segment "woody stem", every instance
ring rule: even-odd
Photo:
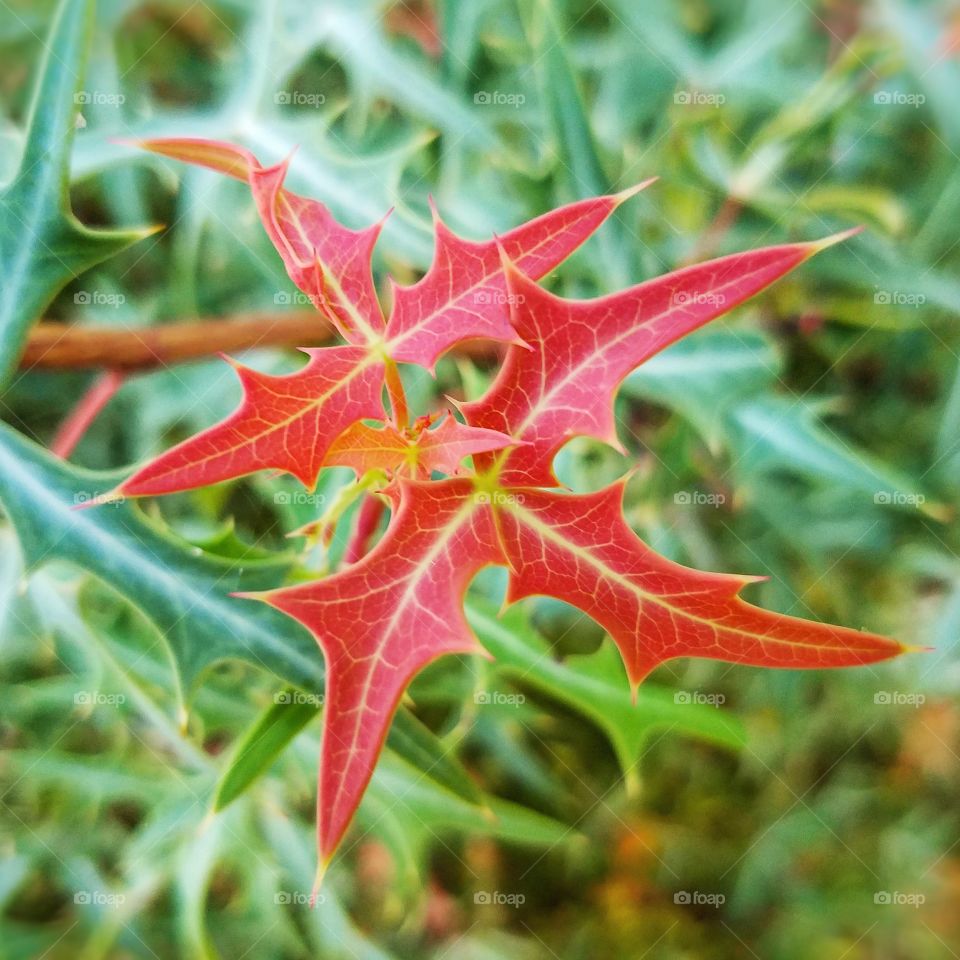
[[[396,362],[388,358],[385,365],[385,379],[393,420],[396,427],[401,430],[405,429],[409,423],[409,413],[404,388]]]

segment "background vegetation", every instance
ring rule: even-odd
[[[960,788],[958,692],[960,440],[960,245],[960,13],[948,3],[761,0],[477,0],[397,5],[369,0],[102,1],[83,77],[75,28],[44,53],[55,10],[48,2],[0,0],[0,182],[15,178],[33,89],[44,72],[70,86],[44,106],[52,134],[37,153],[53,165],[68,143],[55,104],[75,100],[81,117],[70,160],[70,201],[85,225],[133,228],[162,222],[166,229],[58,281],[39,258],[22,285],[9,268],[24,241],[16,190],[4,194],[4,350],[20,352],[32,288],[47,319],[130,329],[260,311],[265,323],[299,304],[242,185],[140,155],[112,137],[180,134],[240,141],[271,163],[298,147],[289,182],[358,227],[393,209],[378,256],[380,273],[413,280],[431,257],[429,193],[454,229],[481,238],[571,199],[661,177],[548,281],[566,295],[597,295],[703,257],[865,225],[862,235],[816,259],[768,294],[652,361],[626,383],[617,413],[629,457],[576,440],[561,454],[563,477],[577,489],[594,489],[636,463],[628,516],[655,548],[696,567],[770,575],[750,596],[775,609],[888,633],[934,650],[860,671],[789,673],[679,660],[657,670],[633,710],[617,655],[592,624],[558,603],[532,602],[499,623],[491,613],[501,581],[479,578],[470,615],[496,663],[446,658],[416,682],[404,721],[415,744],[389,750],[316,910],[303,905],[313,874],[312,810],[318,733],[314,703],[266,669],[233,659],[205,673],[193,693],[178,683],[192,649],[278,643],[290,663],[311,644],[290,621],[269,619],[234,628],[233,578],[270,583],[335,561],[351,519],[340,527],[330,555],[304,553],[283,535],[321,510],[287,478],[263,476],[157,502],[76,513],[72,504],[110,485],[98,471],[120,471],[223,416],[238,398],[232,371],[217,358],[128,377],[65,466],[41,452],[96,375],[21,367],[6,378],[0,448],[0,680],[1,956],[13,958],[625,958],[926,959],[960,954]],[[421,401],[483,386],[490,363],[453,356],[416,389]],[[266,715],[297,734],[282,751],[250,727]],[[244,358],[263,369],[293,369],[295,353],[257,349]],[[332,471],[320,493],[330,498],[345,478]],[[248,784],[258,758],[268,772]]]

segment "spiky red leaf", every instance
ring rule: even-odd
[[[378,223],[356,232],[338,223],[324,204],[301,196],[282,187],[290,158],[265,169],[250,151],[226,142],[181,138],[137,140],[137,145],[152,152],[212,169],[249,183],[263,226],[282,258],[290,278],[307,296],[311,303],[324,313],[350,343],[366,343],[378,338],[385,326],[372,275],[371,256],[382,225]]]
[[[699,656],[765,666],[812,668],[864,664],[895,656],[905,648],[881,636],[780,615],[746,604],[737,593],[756,578],[696,572],[652,552],[626,525],[621,512],[622,483],[595,494],[573,495],[552,490],[479,488],[470,479],[399,483],[399,510],[383,539],[368,556],[333,577],[256,596],[296,618],[315,634],[328,661],[327,690],[319,779],[318,840],[321,859],[325,864],[335,851],[365,790],[403,690],[418,670],[445,652],[480,652],[464,620],[461,607],[465,587],[480,568],[495,563],[510,568],[509,602],[534,594],[550,595],[578,607],[607,629],[622,651],[631,683],[635,686],[655,665],[676,657]]]
[[[238,409],[225,420],[165,452],[126,480],[117,490],[119,495],[138,496],[165,494],[220,482],[269,467],[288,472],[312,489],[328,449],[340,433],[359,419],[382,417],[383,364],[372,358],[362,347],[343,347],[305,349],[311,360],[303,369],[284,377],[265,374],[237,364],[236,369],[245,393]]]
[[[631,684],[635,686],[657,665],[672,658],[694,656],[769,667],[813,668],[858,665],[889,658],[903,651],[903,646],[882,636],[778,614],[748,604],[738,596],[743,587],[759,578],[697,571],[675,563],[655,553],[635,535],[623,519],[622,503],[625,481],[591,495],[572,495],[551,490],[519,490],[501,500],[498,524],[511,565],[508,602],[539,594],[556,597],[584,611],[608,631],[622,652]]]
[[[360,476],[373,469],[427,479],[435,471],[449,475],[457,474],[465,457],[480,453],[498,450],[513,443],[509,436],[495,431],[463,425],[447,414],[436,426],[428,428],[431,418],[422,418],[413,428],[401,431],[391,424],[374,427],[358,421],[340,435],[330,448],[326,460],[326,465],[351,467]]]
[[[504,562],[490,512],[474,494],[470,480],[453,479],[433,482],[400,481],[400,507],[387,533],[370,554],[341,573],[313,582],[256,596],[299,620],[314,633],[326,657],[327,673],[318,798],[318,840],[322,862],[327,862],[341,840],[370,778],[401,695],[416,672],[444,653],[482,653],[467,624],[462,609],[463,595],[471,579],[482,566]]]
[[[510,342],[517,339],[509,318],[510,299],[497,242],[509,258],[531,277],[540,278],[560,263],[585,241],[623,201],[653,181],[647,181],[622,193],[580,201],[558,208],[504,234],[498,241],[474,242],[457,236],[442,222],[434,207],[435,251],[431,268],[421,280],[412,286],[393,286],[393,307],[387,326],[387,350],[394,359],[433,368],[437,358],[459,340],[481,337]]]
[[[491,389],[480,400],[461,406],[468,423],[507,433],[525,443],[499,456],[501,481],[507,485],[555,485],[551,464],[555,452],[574,435],[587,434],[619,447],[613,413],[614,394],[622,379],[642,362],[686,334],[721,315],[751,297],[836,239],[813,243],[777,246],[740,253],[688,267],[614,294],[591,300],[568,300],[549,294],[512,264],[506,264],[514,327],[529,348],[512,347]]]

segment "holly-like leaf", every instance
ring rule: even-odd
[[[658,664],[675,657],[696,656],[778,667],[819,667],[869,663],[901,653],[902,645],[877,635],[787,617],[750,606],[738,594],[753,578],[692,571],[657,555],[638,539],[622,518],[622,483],[589,496],[557,492],[551,460],[567,438],[586,433],[616,445],[613,397],[625,375],[666,346],[753,295],[840,237],[751,251],[700,264],[594,301],[570,301],[548,294],[534,282],[578,246],[630,192],[569,205],[483,245],[461,240],[435,218],[437,242],[434,264],[420,283],[394,290],[394,309],[384,329],[369,307],[374,298],[368,263],[374,235],[343,241],[320,253],[329,213],[282,190],[285,164],[265,171],[248,152],[217,143],[178,141],[147,144],[152,149],[205,165],[250,182],[265,224],[294,278],[330,314],[352,346],[310,351],[311,361],[298,375],[270,377],[241,369],[246,399],[233,417],[166,454],[120,487],[121,495],[173,491],[269,467],[286,470],[311,487],[324,464],[346,465],[372,478],[384,470],[397,478],[384,492],[395,508],[389,527],[372,551],[336,574],[310,583],[242,596],[257,598],[300,621],[316,636],[327,662],[327,680],[318,793],[318,840],[322,869],[338,847],[368,784],[402,694],[417,671],[444,653],[481,653],[463,612],[464,593],[474,574],[489,564],[509,567],[508,602],[542,593],[578,606],[608,631],[621,651],[632,689]],[[449,419],[432,431],[430,415],[410,427],[398,360],[429,367],[453,342],[478,335],[511,342],[505,364],[485,397],[464,405],[467,427]],[[379,418],[382,385],[386,384],[394,421],[379,429],[361,421]],[[456,475],[468,454],[478,468],[472,477],[428,480],[434,470]]]
[[[154,139],[137,141],[137,145],[152,152],[212,169],[248,183],[265,229],[282,258],[290,278],[351,343],[368,343],[382,333],[384,324],[371,270],[371,258],[382,222],[356,232],[338,223],[324,204],[298,195],[282,187],[290,158],[265,169],[253,154],[243,148],[225,142],[191,139]]]
[[[881,636],[789,617],[756,608],[739,599],[738,592],[755,578],[692,571],[655,554],[630,530],[621,516],[622,483],[593,495],[572,495],[550,490],[492,487],[465,478],[434,482],[400,481],[398,513],[384,538],[368,556],[346,570],[326,579],[254,596],[298,619],[316,635],[327,660],[327,694],[318,793],[318,840],[322,863],[329,862],[362,796],[400,697],[415,673],[441,654],[480,652],[462,612],[463,591],[478,569],[496,563],[510,568],[509,602],[535,594],[547,594],[577,606],[608,630],[621,650],[633,689],[659,663],[676,657],[697,656],[768,666],[810,668],[870,663],[897,655],[906,648]]]
[[[45,54],[32,104],[26,140],[17,173],[0,194],[0,381],[4,382],[17,363],[28,330],[59,291],[80,274],[154,232],[155,228],[132,230],[92,230],[83,226],[71,212],[67,187],[70,150],[79,107],[77,102],[91,33],[93,3],[89,0],[63,0],[44,47]]]
[[[312,489],[332,443],[345,430],[362,419],[382,418],[381,392],[385,374],[395,373],[396,360],[430,362],[460,338],[482,335],[517,340],[509,324],[508,296],[496,240],[481,245],[458,239],[438,221],[437,259],[421,286],[396,289],[398,309],[385,333],[371,273],[371,257],[379,226],[357,233],[337,224],[323,205],[283,189],[286,163],[264,169],[249,151],[226,143],[193,139],[158,139],[138,142],[150,151],[210,168],[249,183],[265,226],[292,278],[338,327],[352,346],[307,350],[311,362],[296,374],[278,378],[237,366],[244,391],[243,403],[229,418],[181,444],[149,463],[118,488],[117,495],[140,496],[177,492],[238,477],[266,467],[288,471]],[[636,191],[571,204],[509,232],[501,242],[534,275],[545,273],[582,243],[625,198]],[[430,443],[424,470],[435,462],[452,469],[469,453],[502,448],[483,445],[494,438],[452,424]],[[347,439],[338,448],[338,462],[345,462]],[[463,451],[454,464],[455,438]],[[375,438],[369,433],[355,439],[365,444]],[[396,455],[383,452],[394,467]],[[372,453],[353,458],[352,466]]]
[[[579,608],[604,627],[620,648],[634,690],[651,670],[670,658],[693,656],[771,667],[833,667],[876,662],[904,652],[900,644],[882,636],[776,614],[750,605],[737,596],[746,585],[765,578],[700,572],[682,566],[657,555],[630,530],[623,518],[622,503],[625,481],[590,495],[573,495],[551,490],[522,490],[499,498],[498,523],[505,553],[511,562],[508,603],[532,595],[551,595]]]
[[[412,428],[401,431],[391,424],[375,428],[362,422],[355,423],[340,435],[330,448],[326,460],[326,465],[351,467],[360,477],[371,470],[382,470],[389,473],[403,473],[410,477],[428,479],[434,471],[452,476],[458,474],[465,456],[498,450],[513,443],[511,436],[494,431],[461,424],[451,416],[445,416],[437,426],[429,427],[434,417],[422,417]]]
[[[327,862],[343,835],[372,772],[391,717],[407,683],[421,667],[443,653],[477,650],[461,611],[463,590],[481,566],[504,563],[510,570],[508,602],[539,593],[576,605],[606,629],[620,648],[632,689],[658,664],[675,657],[698,656],[775,667],[823,667],[870,663],[896,655],[906,648],[881,636],[780,615],[748,605],[738,593],[756,578],[691,571],[652,552],[628,527],[622,516],[623,483],[591,495],[572,495],[548,489],[556,484],[549,464],[560,445],[573,434],[588,433],[616,443],[611,403],[619,381],[646,358],[755,293],[835,239],[819,243],[773,247],[698,265],[618,294],[592,301],[567,301],[546,293],[506,260],[504,265],[517,329],[528,345],[512,347],[505,366],[485,398],[464,408],[472,424],[510,434],[523,445],[497,454],[476,454],[486,467],[472,480],[399,483],[397,514],[383,539],[368,556],[331,578],[262,595],[262,599],[302,621],[318,638],[328,662],[328,689],[320,773],[318,832],[321,860]]]
[[[839,235],[819,242],[777,246],[736,254],[688,267],[614,294],[587,301],[566,300],[546,292],[512,264],[506,263],[513,325],[529,348],[512,347],[491,389],[481,400],[462,406],[468,423],[508,433],[523,444],[497,457],[499,474],[504,485],[555,485],[551,464],[554,455],[565,442],[579,433],[593,436],[619,448],[613,413],[613,397],[621,381],[642,362],[686,334],[725,313],[845,235]]]
[[[249,183],[264,226],[282,257],[291,278],[340,330],[348,342],[378,345],[385,326],[373,282],[370,261],[381,223],[356,232],[337,223],[324,205],[282,188],[289,160],[265,169],[249,151],[225,142],[191,139],[156,139],[137,141],[137,145],[158,154],[204,166]],[[460,340],[482,337],[506,341],[517,341],[509,320],[508,297],[496,239],[477,243],[461,238],[447,228],[434,207],[435,249],[433,264],[423,279],[412,286],[393,286],[393,308],[386,330],[385,352],[396,361],[414,363],[432,368],[439,356]],[[550,212],[504,234],[498,242],[514,262],[530,276],[539,279],[581,245],[622,202],[653,181],[648,181],[621,193],[577,202]]]
[[[307,348],[310,361],[301,371],[283,376],[267,375],[239,365],[235,366],[245,393],[240,407],[224,421],[187,440],[152,461],[119,486],[116,493],[123,496],[140,496],[170,493],[235,478],[266,467],[289,472],[312,490],[328,449],[340,433],[359,419],[383,417],[381,395],[384,365],[361,347]]]
[[[607,218],[624,201],[654,181],[649,180],[621,193],[576,202],[549,212],[503,235],[500,239],[474,243],[458,236],[445,226],[434,207],[435,255],[429,272],[417,284],[393,287],[393,308],[387,326],[387,350],[394,360],[418,364],[432,369],[438,357],[457,341],[481,337],[505,341],[518,340],[509,318],[510,295],[502,267],[500,249],[531,278],[540,279],[584,242]]]
[[[462,606],[464,592],[475,573],[484,566],[504,562],[491,510],[466,479],[423,482],[400,479],[399,509],[386,535],[367,557],[338,574],[299,586],[253,595],[306,624],[316,636],[328,663],[318,797],[318,839],[322,862],[327,863],[343,836],[371,776],[392,716],[408,683],[419,670],[444,653],[482,653],[467,624]]]

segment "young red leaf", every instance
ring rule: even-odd
[[[461,607],[465,587],[481,567],[502,563],[510,568],[509,602],[534,594],[550,595],[580,608],[608,630],[621,650],[634,688],[657,664],[676,657],[698,656],[773,667],[828,667],[870,663],[897,655],[904,647],[881,636],[780,615],[751,606],[736,595],[756,578],[697,572],[655,554],[629,529],[622,517],[623,482],[593,495],[571,495],[551,490],[492,488],[464,479],[429,482],[400,481],[398,512],[383,539],[368,556],[333,577],[255,596],[296,618],[315,634],[327,660],[327,692],[319,777],[318,840],[322,863],[330,860],[362,797],[403,690],[418,670],[445,652],[480,652],[464,620]]]
[[[171,492],[269,467],[290,471],[311,487],[324,463],[427,476],[434,470],[455,474],[468,454],[484,468],[475,478],[432,481],[400,477],[383,492],[396,509],[386,533],[370,553],[360,557],[379,523],[380,498],[362,516],[349,567],[327,578],[257,596],[304,623],[317,637],[329,666],[318,799],[318,839],[324,864],[336,849],[367,785],[401,695],[416,671],[445,652],[480,652],[462,614],[463,593],[476,571],[490,564],[504,564],[510,571],[508,601],[543,593],[576,605],[608,630],[622,651],[633,686],[661,661],[680,656],[702,656],[767,666],[815,667],[867,663],[897,654],[905,648],[887,638],[766,612],[738,598],[750,578],[691,571],[655,554],[634,535],[622,517],[622,483],[593,495],[562,494],[553,488],[552,457],[569,436],[586,433],[616,444],[612,407],[614,392],[625,375],[659,350],[756,293],[829,243],[787,245],[743,253],[698,265],[595,301],[567,301],[548,294],[534,283],[581,243],[628,194],[598,198],[556,210],[487,244],[458,239],[438,219],[435,263],[419,284],[394,290],[394,309],[384,329],[369,269],[377,227],[356,234],[337,225],[323,206],[283,190],[285,163],[265,170],[248,151],[211,141],[149,141],[147,148],[216,169],[249,183],[268,231],[295,281],[325,309],[354,346],[309,351],[311,361],[300,373],[278,378],[239,368],[245,399],[230,419],[172,450],[136,474],[117,492],[130,495]],[[512,341],[504,367],[484,399],[465,405],[468,427],[449,419],[431,431],[429,417],[407,429],[406,402],[396,360],[430,365],[454,342],[474,335]],[[360,421],[379,418],[385,373],[395,422],[378,430]]]
[[[269,467],[288,472],[312,489],[328,449],[340,433],[361,418],[382,418],[383,364],[359,347],[308,348],[309,362],[301,371],[285,376],[272,376],[236,364],[244,395],[240,407],[224,421],[177,445],[135,473],[116,490],[119,495],[138,496],[165,494],[216,483]]]
[[[423,417],[410,429],[401,431],[391,424],[376,428],[360,422],[351,425],[331,446],[326,459],[326,465],[352,467],[360,477],[370,470],[377,469],[392,473],[402,472],[411,477],[429,478],[433,471],[454,475],[460,472],[460,464],[466,456],[497,450],[514,443],[509,436],[495,431],[464,425],[448,415],[436,426],[428,429],[433,417]]]
[[[337,223],[324,205],[282,188],[289,160],[265,169],[251,152],[228,143],[187,138],[140,140],[137,145],[156,153],[207,167],[249,183],[262,220],[291,277],[351,343],[379,343],[384,324],[371,273],[371,254],[382,224],[354,232]],[[393,285],[393,308],[388,326],[386,351],[395,361],[416,363],[432,369],[438,357],[457,341],[480,337],[509,341],[518,339],[509,322],[508,297],[496,239],[479,243],[460,238],[443,224],[434,208],[435,250],[433,265],[423,279],[411,286]],[[583,243],[623,201],[648,185],[650,180],[621,193],[577,202],[548,213],[506,233],[499,241],[508,255],[531,277],[541,278]]]
[[[484,397],[461,407],[469,423],[510,434],[525,443],[498,456],[501,481],[506,485],[555,486],[551,463],[556,451],[575,434],[592,435],[619,448],[613,413],[614,394],[622,379],[645,360],[684,335],[732,309],[840,237],[818,242],[771,247],[740,253],[688,267],[620,292],[592,300],[566,300],[544,291],[513,264],[506,263],[513,325],[529,348],[511,347],[495,382]]]
[[[781,615],[748,604],[737,595],[744,586],[761,578],[701,572],[677,564],[656,554],[634,534],[622,517],[624,481],[591,495],[572,495],[550,490],[521,490],[500,499],[498,526],[511,567],[508,602],[539,594],[556,597],[584,611],[608,631],[622,652],[631,686],[636,687],[655,666],[671,658],[695,656],[768,667],[813,668],[857,665],[887,659],[904,651],[900,644],[882,636]]]
[[[652,179],[622,193],[576,202],[552,211],[506,233],[498,241],[474,242],[459,237],[445,226],[434,207],[435,251],[430,271],[418,282],[410,286],[393,285],[393,308],[387,325],[387,351],[395,360],[419,364],[432,369],[438,357],[457,341],[480,337],[514,342],[518,339],[509,321],[509,297],[498,244],[518,267],[535,280],[543,276],[579,247],[623,201],[647,186]]]
[[[475,572],[487,565],[504,562],[490,509],[476,496],[470,480],[453,479],[430,482],[399,481],[399,509],[385,536],[369,555],[341,573],[313,582],[254,596],[295,617],[315,634],[326,658],[327,672],[318,797],[318,839],[322,865],[329,860],[343,836],[371,776],[392,717],[409,680],[424,666],[444,653],[483,653],[464,620],[462,597]]]
[[[438,258],[423,284],[407,290],[398,289],[398,309],[388,335],[395,338],[385,346],[381,338],[383,324],[372,278],[370,260],[378,226],[358,233],[339,226],[322,204],[297,196],[281,187],[287,164],[264,169],[249,151],[226,143],[205,140],[169,139],[140,141],[140,145],[156,153],[205,166],[249,183],[262,219],[291,276],[326,312],[358,350],[324,356],[311,350],[312,362],[301,374],[279,380],[239,369],[248,397],[232,417],[162,455],[121,486],[117,492],[132,496],[174,492],[221,481],[265,468],[284,469],[313,486],[329,446],[343,430],[362,418],[381,416],[379,393],[389,349],[396,345],[400,359],[423,352],[429,340],[432,359],[459,338],[484,333],[516,339],[509,327],[505,280],[495,241],[476,245],[455,237],[438,223]],[[573,204],[535,220],[505,235],[506,248],[538,276],[578,247],[633,190],[621,194]],[[484,446],[493,436],[459,429],[457,439],[471,438],[462,455],[504,446]],[[431,445],[442,466],[455,451],[444,433]],[[488,301],[473,311],[472,327],[463,300],[473,291]],[[422,298],[427,312],[418,323],[409,323],[414,302]],[[316,423],[317,437],[307,438],[311,423]]]
[[[382,223],[357,231],[348,229],[337,222],[324,204],[298,195],[282,187],[290,159],[265,169],[251,152],[229,143],[190,139],[153,139],[136,141],[140,147],[165,156],[207,167],[247,182],[268,235],[281,256],[291,279],[330,320],[350,343],[368,343],[378,340],[385,326],[372,275],[371,257]]]

